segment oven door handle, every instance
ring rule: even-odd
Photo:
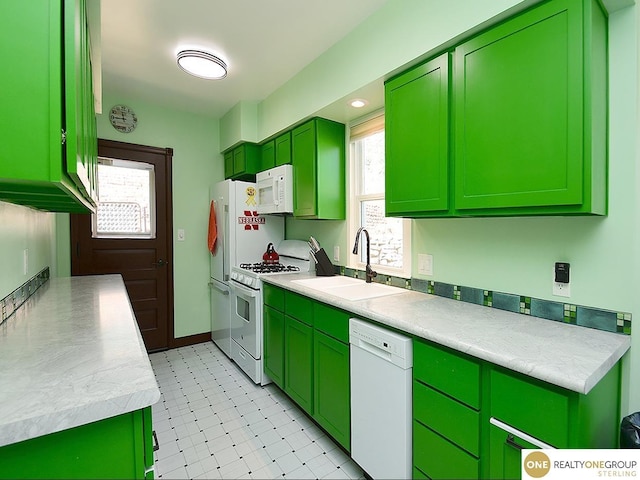
[[[240,283],[237,282],[232,279],[229,283],[230,288],[232,292],[237,295],[239,294],[246,298],[253,298],[258,297],[259,291],[249,288]]]

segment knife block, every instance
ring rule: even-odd
[[[322,248],[316,252],[315,255],[317,261],[316,266],[316,276],[331,276],[335,275],[334,267],[323,248]]]

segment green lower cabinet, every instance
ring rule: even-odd
[[[317,330],[314,333],[314,410],[313,417],[341,446],[350,452],[350,382],[349,345],[341,342]]]
[[[538,447],[493,425],[490,425],[490,440],[489,451],[490,465],[489,478],[494,479],[517,479],[521,477],[521,448],[532,449],[537,449]]]
[[[285,364],[285,380],[284,391],[302,408],[309,414],[313,414],[313,328],[287,315],[285,319],[285,352],[284,356]]]
[[[285,321],[283,313],[265,304],[264,311],[263,325],[264,337],[264,371],[271,380],[282,389],[284,386],[284,337]]]
[[[35,438],[0,448],[0,478],[50,478],[79,479],[101,478],[122,479],[153,479],[153,446],[151,420],[151,406],[147,408],[66,430]]]

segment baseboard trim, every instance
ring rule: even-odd
[[[171,348],[177,348],[206,342],[211,340],[211,335],[210,331],[205,333],[197,334],[184,337],[176,338],[171,342]]]

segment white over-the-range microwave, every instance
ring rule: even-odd
[[[256,181],[257,197],[258,201],[257,210],[258,214],[293,213],[293,166],[287,164],[270,169],[256,174]]]

